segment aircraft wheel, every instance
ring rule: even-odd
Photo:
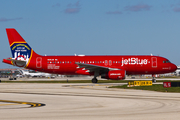
[[[152,80],[153,83],[156,83],[156,79],[154,77]]]
[[[9,78],[9,80],[13,80],[13,78]]]
[[[98,82],[97,78],[93,78],[92,81],[92,83],[97,83]]]

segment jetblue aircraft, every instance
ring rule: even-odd
[[[10,48],[12,53],[12,57],[5,59],[3,59],[3,62],[12,65],[20,67],[22,67],[34,70],[43,72],[56,74],[73,75],[86,75],[95,76],[92,80],[93,83],[97,83],[98,81],[96,77],[101,75],[101,78],[115,80],[124,80],[126,75],[145,74],[152,74],[150,75],[159,74],[174,72],[177,68],[177,66],[169,61],[169,60],[163,57],[158,56],[142,55],[102,55],[80,56],[43,56],[36,53],[21,36],[15,29],[11,28],[7,28],[6,30],[9,42]],[[153,77],[153,82],[155,82],[155,80]],[[43,45],[41,45],[41,48],[43,48]]]

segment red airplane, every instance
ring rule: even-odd
[[[97,83],[98,81],[96,77],[101,75],[101,78],[107,79],[118,80],[124,80],[126,75],[145,74],[161,74],[165,73],[174,72],[177,68],[177,66],[169,61],[169,60],[163,57],[158,56],[146,55],[127,55],[123,56],[117,55],[110,55],[98,56],[100,55],[92,56],[88,56],[82,55],[76,56],[46,56],[38,55],[27,43],[15,29],[11,28],[7,28],[6,30],[12,54],[12,58],[3,59],[3,62],[12,65],[26,68],[43,72],[51,73],[55,74],[74,75],[93,75],[92,83]],[[153,76],[152,82],[156,82],[155,78]]]

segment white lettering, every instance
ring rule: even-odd
[[[115,75],[121,75],[121,73],[111,73],[110,76]]]
[[[60,66],[56,66],[55,64],[48,64],[47,67],[47,69],[59,69]]]
[[[133,58],[128,58],[126,59],[122,58],[122,65],[120,66],[129,65],[127,64],[132,65],[138,64],[137,65],[139,64],[142,65],[147,65],[147,63],[151,63],[147,60],[149,59],[145,59]]]
[[[136,58],[131,58],[131,64],[136,64]]]

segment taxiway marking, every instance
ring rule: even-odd
[[[0,104],[0,106],[11,105],[16,105],[21,104],[32,105],[29,107],[38,107],[45,106],[45,104],[39,103],[26,102],[18,101],[2,100],[0,100],[0,102],[14,103],[17,103],[15,104]]]

